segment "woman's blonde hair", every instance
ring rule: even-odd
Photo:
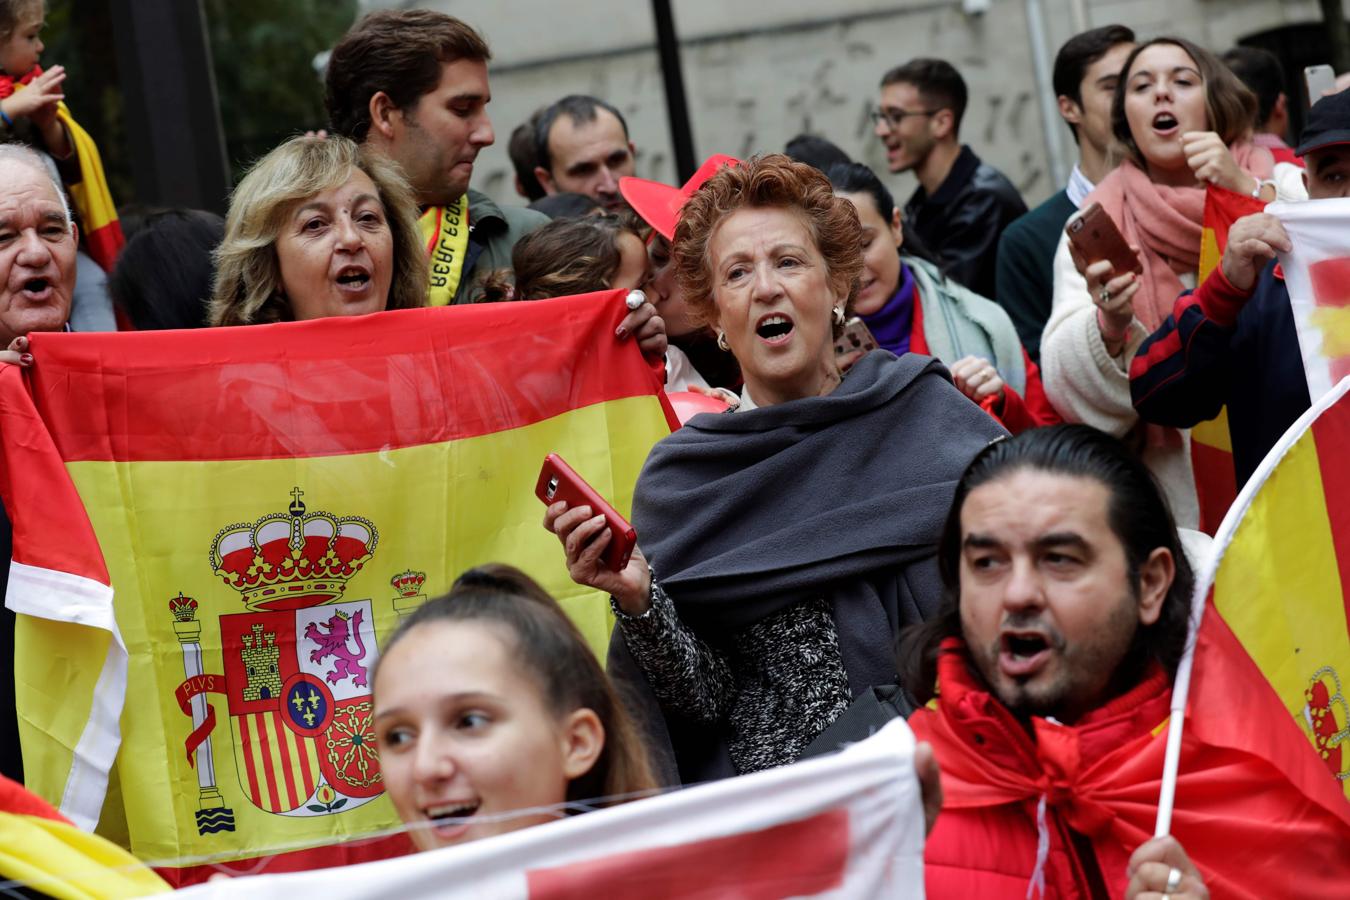
[[[295,205],[346,183],[353,170],[360,170],[372,179],[383,206],[393,241],[393,270],[386,309],[424,307],[428,288],[427,258],[417,225],[418,212],[411,189],[395,164],[345,138],[297,136],[283,143],[254,164],[232,193],[223,241],[215,252],[216,273],[208,320],[212,326],[257,324],[293,320],[294,313],[283,291],[276,242],[283,223]]]

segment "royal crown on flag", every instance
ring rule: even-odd
[[[197,601],[193,598],[184,596],[180,591],[177,597],[171,598],[168,603],[169,608],[176,621],[181,622],[191,621],[195,616],[195,612],[198,607]]]
[[[393,576],[390,581],[391,585],[402,597],[411,598],[419,595],[422,587],[426,580],[426,574],[418,571],[407,570]]]
[[[219,531],[211,547],[211,563],[216,574],[242,595],[246,607],[257,610],[279,610],[309,607],[331,602],[342,596],[348,582],[372,556],[379,536],[372,522],[359,516],[338,517],[325,511],[307,512],[299,487],[292,491],[293,500],[286,513],[271,513],[250,524],[234,524]]]

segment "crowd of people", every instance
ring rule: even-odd
[[[622,289],[629,300],[613,339],[633,342],[664,375],[667,392],[704,392],[727,410],[693,417],[653,449],[634,490],[638,549],[618,573],[602,562],[613,536],[599,510],[556,502],[544,514],[573,580],[609,595],[616,626],[603,668],[553,598],[509,564],[476,567],[406,620],[384,646],[373,678],[376,732],[385,788],[421,850],[533,826],[565,812],[639,799],[661,789],[764,770],[830,751],[868,732],[858,700],[877,695],[925,741],[918,769],[929,811],[926,885],[934,896],[1207,896],[1239,886],[1252,845],[1190,857],[1192,832],[1146,841],[1038,788],[1049,747],[1073,742],[1076,767],[1127,767],[1121,753],[1163,726],[1186,637],[1195,563],[1204,555],[1187,429],[1228,408],[1238,487],[1310,400],[1285,286],[1273,257],[1291,246],[1278,218],[1258,213],[1234,223],[1215,272],[1197,284],[1206,187],[1270,202],[1350,197],[1350,92],[1315,98],[1301,136],[1285,145],[1290,99],[1274,56],[1242,47],[1221,57],[1179,36],[1139,41],[1129,27],[1109,25],[1072,37],[1055,59],[1053,88],[1080,155],[1065,188],[1029,212],[1014,184],[961,140],[967,85],[949,61],[916,58],[881,75],[873,124],[891,173],[913,172],[919,188],[900,205],[876,173],[817,135],[744,160],[715,154],[680,187],[635,178],[635,144],[621,110],[601,98],[571,94],[538,109],[509,138],[521,206],[498,203],[470,187],[476,155],[494,141],[487,41],[464,21],[425,10],[376,11],[357,22],[330,53],[325,79],[328,132],[292,137],[257,161],[234,189],[226,219],[196,210],[155,210],[123,218],[128,241],[106,271],[89,254],[86,213],[66,198],[88,171],[63,117],[63,69],[40,67],[43,0],[0,0],[0,353],[0,363],[34,366],[26,335],[42,331],[242,326],[485,302],[520,302]],[[1129,271],[1077,251],[1065,228],[1094,203],[1108,214],[1138,259]],[[1350,852],[1350,834],[1328,817],[1296,862],[1312,868]],[[23,783],[11,689],[0,701],[2,774]],[[1270,783],[1271,808],[1309,816],[1296,792]],[[0,653],[12,669],[13,615],[5,614]],[[840,338],[864,333],[877,348],[860,355]]]

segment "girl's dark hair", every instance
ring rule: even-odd
[[[424,624],[444,622],[490,622],[507,630],[515,644],[513,657],[535,680],[549,708],[559,717],[585,707],[596,713],[604,729],[604,747],[591,771],[569,783],[567,797],[570,802],[608,798],[629,799],[627,795],[652,790],[657,787],[645,743],[585,639],[550,594],[523,572],[506,564],[490,564],[464,571],[446,595],[428,601],[402,622],[384,647],[375,671],[401,639]]]
[[[1217,133],[1226,145],[1231,145],[1249,135],[1257,110],[1258,99],[1216,55],[1188,40],[1178,37],[1158,37],[1137,46],[1125,60],[1112,102],[1112,125],[1114,136],[1127,150],[1131,159],[1143,168],[1145,161],[1132,135],[1125,111],[1125,102],[1131,70],[1140,54],[1151,47],[1161,44],[1175,45],[1187,53],[1195,63],[1204,85],[1208,129]]]
[[[510,298],[517,300],[535,300],[576,295],[608,289],[621,260],[619,237],[628,232],[641,240],[638,230],[624,217],[607,214],[553,220],[522,237],[512,250],[512,273],[494,272],[484,281],[484,299],[491,301],[506,300],[510,291],[510,275],[514,277],[514,291]]]
[[[869,167],[861,163],[851,162],[832,165],[827,171],[827,175],[836,193],[864,193],[872,198],[879,214],[887,223],[891,221],[895,208],[893,196],[887,187]],[[902,219],[903,254],[921,259],[937,267],[942,278],[947,278],[946,266],[917,233],[910,226],[908,220]]]
[[[224,236],[225,220],[219,215],[203,210],[175,209],[152,213],[142,221],[119,255],[107,285],[114,303],[124,310],[139,331],[206,327],[214,267],[213,253]]]
[[[960,608],[961,511],[968,495],[976,488],[1022,470],[1093,479],[1109,490],[1108,523],[1124,548],[1132,590],[1138,594],[1140,569],[1155,548],[1167,548],[1175,559],[1175,576],[1156,622],[1140,627],[1116,675],[1121,684],[1142,673],[1149,662],[1155,659],[1173,677],[1185,649],[1194,579],[1170,510],[1153,475],[1121,441],[1087,425],[1063,425],[1026,431],[1016,436],[990,444],[975,456],[960,480],[939,543],[939,568],[944,590],[941,607],[933,619],[905,630],[900,637],[899,665],[903,683],[922,705],[934,697],[939,646],[945,638],[962,635]]]

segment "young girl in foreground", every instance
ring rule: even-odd
[[[552,597],[522,572],[506,565],[488,565],[464,572],[446,596],[429,601],[400,626],[383,651],[374,679],[375,731],[387,791],[418,849],[426,850],[516,830],[562,817],[565,805],[605,797],[616,803],[656,787],[644,745],[593,654]]]

